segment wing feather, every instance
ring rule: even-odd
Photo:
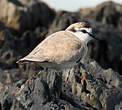
[[[76,37],[70,33],[65,31],[59,31],[61,32],[57,32],[52,35],[48,37],[38,45],[37,46],[31,53],[22,59],[19,60],[22,61],[32,61],[43,62],[45,61],[57,63],[68,62],[66,61],[70,62],[74,62],[77,58],[79,61],[79,59],[82,55],[83,54],[84,46],[83,47],[82,43],[79,38]]]

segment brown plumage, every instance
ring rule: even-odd
[[[41,66],[46,67],[52,68],[58,70],[64,68],[66,68],[74,66],[79,59],[83,58],[84,55],[86,55],[87,49],[86,45],[82,40],[78,38],[79,36],[73,34],[72,32],[72,28],[76,27],[79,28],[89,28],[90,26],[89,24],[84,22],[79,22],[81,23],[76,23],[71,25],[64,31],[60,31],[53,34],[48,37],[44,40],[38,45],[37,46],[33,51],[23,58],[16,62],[22,64],[22,63],[31,62],[36,62],[40,63]]]

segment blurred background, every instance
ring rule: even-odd
[[[76,11],[80,8],[93,7],[101,3],[106,1],[110,1],[110,0],[42,0],[45,2],[52,8],[53,8],[59,11],[60,10],[75,11]],[[122,0],[112,0],[111,1],[115,1],[114,2],[122,4]]]
[[[115,71],[122,75],[122,0],[115,0],[111,1],[107,0],[0,0],[0,82],[6,84],[10,84],[19,80],[23,78],[29,78],[27,77],[40,69],[32,64],[28,65],[20,65],[16,64],[17,60],[23,57],[33,50],[36,45],[38,44],[50,34],[54,32],[66,29],[70,24],[77,22],[86,20],[90,22],[93,28],[93,32],[101,41],[91,41],[89,44],[89,48],[88,57],[95,60],[102,68],[106,69],[111,68]]]

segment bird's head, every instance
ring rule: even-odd
[[[65,31],[69,31],[75,34],[77,35],[75,36],[82,37],[80,38],[84,40],[88,40],[88,41],[92,39],[98,39],[93,35],[92,30],[92,29],[89,23],[87,22],[77,22],[79,23],[75,23],[69,26]]]

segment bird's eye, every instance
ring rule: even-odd
[[[86,33],[88,32],[85,30],[81,30],[81,32]]]

